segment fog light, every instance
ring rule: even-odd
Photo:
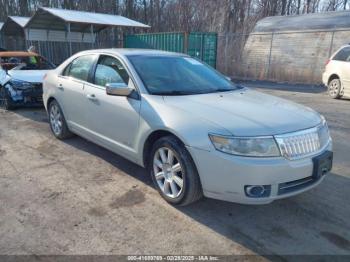
[[[270,196],[271,190],[271,185],[248,185],[246,186],[245,187],[245,193],[248,197],[257,198],[266,197]]]

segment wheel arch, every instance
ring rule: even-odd
[[[52,101],[56,100],[55,97],[52,96],[48,98],[47,101],[46,107],[48,111],[49,106]]]
[[[163,137],[169,136],[173,136],[174,137],[185,146],[185,144],[183,140],[173,132],[168,130],[160,129],[152,132],[148,135],[144,143],[143,142],[142,157],[142,165],[145,167],[147,167],[148,159],[149,159],[149,155],[152,149],[153,144],[158,140]]]
[[[327,84],[329,84],[332,80],[336,79],[340,79],[339,75],[335,73],[331,74],[328,80]]]

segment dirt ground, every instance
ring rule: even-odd
[[[108,254],[202,254],[220,255],[244,254],[276,255],[281,258],[289,254],[307,254],[311,255],[334,254],[350,254],[350,100],[332,100],[318,87],[286,87],[282,85],[250,84],[259,90],[289,99],[311,107],[326,116],[333,136],[335,156],[333,171],[319,187],[298,196],[263,206],[248,206],[207,199],[188,207],[175,208],[164,202],[153,187],[150,179],[143,169],[100,147],[78,137],[63,142],[55,139],[50,132],[46,114],[43,109],[19,109],[12,112],[0,111],[0,254],[55,254],[91,254],[95,255]]]

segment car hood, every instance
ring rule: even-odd
[[[9,70],[8,73],[11,77],[13,79],[20,80],[33,83],[42,83],[43,81],[43,79],[44,75],[50,70]]]
[[[198,117],[214,123],[230,132],[232,135],[241,136],[259,136],[283,134],[313,127],[319,124],[321,121],[320,115],[316,112],[309,108],[286,100],[245,88],[237,91],[198,95],[180,96],[167,96],[163,98],[167,105],[184,111],[196,118]]]

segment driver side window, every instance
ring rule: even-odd
[[[120,61],[114,57],[102,55],[99,59],[96,69],[94,79],[94,84],[104,87],[109,83],[118,83],[128,85],[129,81],[129,76],[126,70]]]

